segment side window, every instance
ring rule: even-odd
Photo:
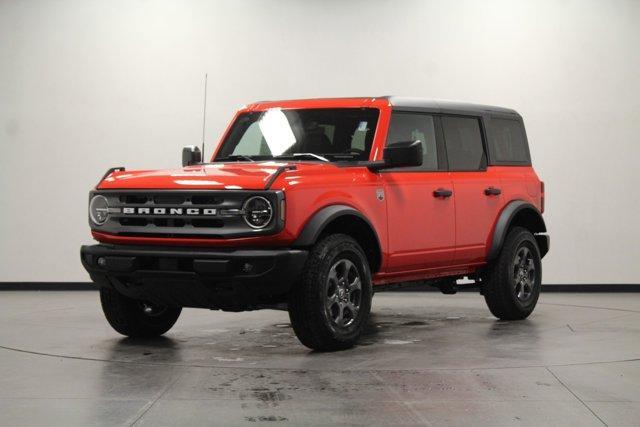
[[[489,150],[491,154],[492,161],[502,163],[529,164],[529,157],[524,130],[521,123],[517,120],[505,119],[494,119],[489,120]]]
[[[387,145],[394,142],[414,140],[420,140],[422,144],[423,154],[423,162],[421,166],[414,168],[406,168],[409,170],[418,170],[433,171],[438,170],[438,163],[436,138],[434,120],[433,116],[415,113],[393,112],[387,136]]]
[[[486,168],[487,162],[483,146],[481,133],[479,119],[475,118],[445,116],[441,118],[449,167],[450,170],[480,170]]]

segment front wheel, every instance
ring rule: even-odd
[[[291,292],[289,303],[289,314],[292,326],[300,342],[309,348],[319,351],[330,351],[350,348],[356,343],[369,316],[372,296],[370,269],[364,252],[357,242],[348,235],[336,234],[325,238],[312,249],[303,272],[301,283],[295,285]]]
[[[498,258],[489,266],[483,286],[483,292],[485,300],[492,314],[502,320],[519,320],[528,317],[535,308],[540,293],[542,272],[540,252],[536,240],[530,231],[521,227],[515,227],[509,231],[501,252]]]
[[[131,299],[110,288],[102,287],[100,290],[100,298],[103,311],[107,320],[114,330],[125,336],[139,338],[146,338],[160,336],[169,330],[176,322],[181,312],[181,308],[174,306],[159,305],[148,302]]]

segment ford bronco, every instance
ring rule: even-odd
[[[162,335],[174,325],[184,307],[239,311],[266,308],[287,308],[296,337],[308,348],[325,351],[347,348],[355,344],[369,316],[373,292],[408,282],[431,284],[445,293],[456,293],[458,280],[466,277],[479,289],[493,315],[506,321],[526,318],[535,308],[541,286],[541,260],[550,248],[542,213],[544,209],[544,185],[533,170],[522,118],[514,109],[396,97],[262,101],[239,109],[208,163],[201,161],[202,152],[194,146],[184,148],[181,169],[132,171],[121,168],[110,169],[89,196],[89,222],[93,238],[100,243],[81,247],[81,261],[100,290],[101,305],[107,320],[116,331],[132,338]]]

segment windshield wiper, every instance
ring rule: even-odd
[[[252,162],[256,161],[251,157],[247,155],[229,155],[229,156],[217,159],[215,160],[220,161],[231,161],[246,160]]]
[[[292,158],[305,157],[326,162],[330,161],[326,158],[320,155],[312,153],[293,153],[293,154],[274,156],[274,159],[281,159]]]

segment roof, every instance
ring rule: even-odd
[[[468,103],[410,97],[388,96],[379,96],[377,97],[324,98],[304,99],[269,101],[259,101],[244,107],[249,111],[258,111],[274,107],[291,108],[301,108],[360,107],[372,107],[386,105],[390,105],[394,108],[412,111],[420,111],[436,113],[467,114],[479,115],[484,114],[499,114],[520,116],[515,110],[501,107]]]
[[[460,102],[426,99],[422,98],[391,96],[384,96],[393,107],[415,110],[423,110],[433,112],[466,113],[482,114],[483,113],[497,113],[515,115],[519,115],[516,111],[512,109],[501,107]]]

